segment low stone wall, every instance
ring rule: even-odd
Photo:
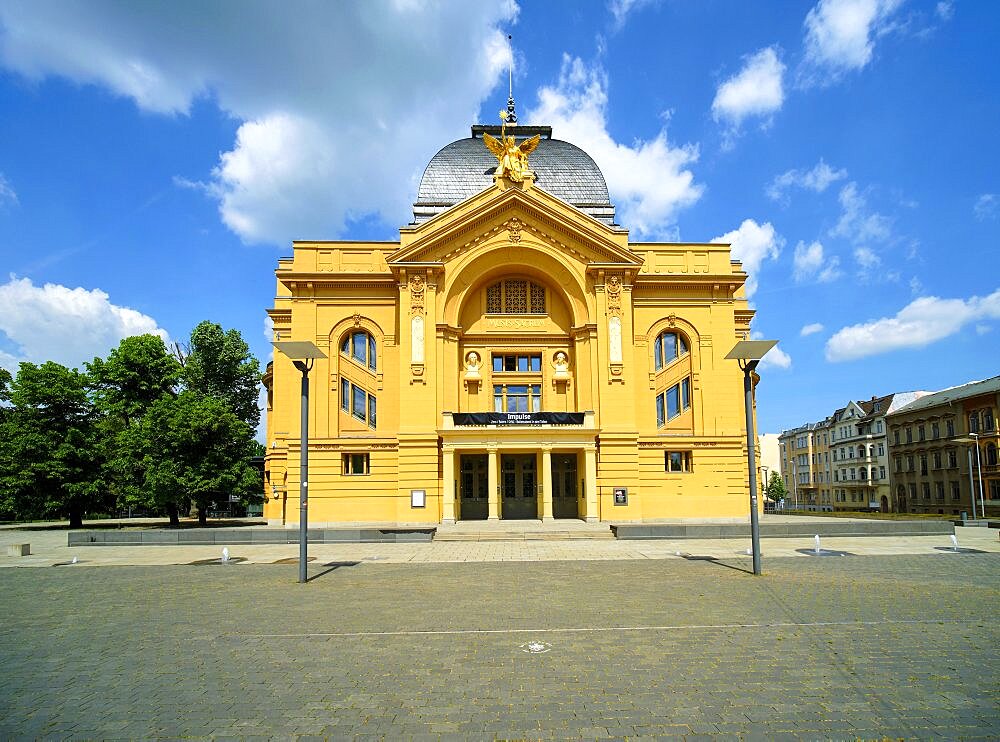
[[[774,538],[811,537],[815,535],[832,537],[952,535],[955,527],[950,521],[846,521],[831,518],[829,522],[760,524],[760,536]],[[750,523],[741,524],[618,524],[610,526],[616,538],[624,540],[651,539],[689,539],[744,538],[750,536]]]
[[[298,529],[193,528],[189,529],[138,529],[116,530],[72,531],[68,534],[68,546],[200,545],[267,544],[299,544],[299,533]],[[428,542],[432,541],[435,528],[385,528],[308,529],[308,543],[385,543]]]

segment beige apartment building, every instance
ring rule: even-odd
[[[998,462],[998,438],[997,419],[1000,414],[1000,375],[989,379],[970,383],[929,394],[891,411],[887,419],[892,460],[891,467],[892,490],[897,509],[902,512],[931,513],[959,516],[963,513],[981,516],[984,505],[987,517],[1000,514],[1000,466]]]

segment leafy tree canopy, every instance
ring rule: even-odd
[[[204,320],[191,333],[189,352],[184,367],[184,378],[188,389],[223,400],[238,418],[255,430],[260,420],[260,411],[257,403],[260,384],[260,368],[257,359],[252,356],[248,346],[236,329],[224,331],[220,325]]]
[[[121,341],[118,347],[111,351],[107,359],[95,358],[87,367],[97,394],[98,403],[102,409],[123,421],[126,425],[144,413],[154,401],[164,395],[173,393],[182,376],[182,369],[179,363],[167,350],[161,338],[151,334],[127,337]]]

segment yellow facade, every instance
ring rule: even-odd
[[[723,359],[735,342],[748,336],[751,317],[743,291],[746,275],[725,244],[629,243],[628,230],[599,221],[534,184],[498,177],[493,185],[425,221],[401,229],[399,242],[294,242],[294,257],[279,261],[272,319],[276,340],[312,340],[329,358],[318,360],[310,375],[309,524],[436,523],[465,519],[560,518],[613,521],[747,516],[749,507],[742,374],[736,362]],[[264,513],[271,523],[298,523],[300,372],[278,352],[268,375],[267,469],[268,489]],[[663,401],[663,420],[658,420],[658,395]]]

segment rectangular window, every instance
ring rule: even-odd
[[[880,442],[878,445],[878,455],[883,457],[885,453],[884,444]]]
[[[911,454],[906,457],[907,463],[907,471],[915,471],[914,464],[914,458]]]
[[[969,432],[975,433],[979,433],[979,417],[978,412],[974,412],[969,415]]]
[[[926,436],[925,435],[925,426],[921,424],[918,428],[918,441],[924,441]]]
[[[936,423],[932,423],[931,430],[931,436],[933,440],[940,438],[940,428],[939,423],[935,422]]]
[[[935,495],[937,500],[942,501],[945,499],[945,495],[944,484],[941,482],[937,482],[935,485]]]
[[[906,437],[906,443],[912,443],[913,441],[912,428],[908,427],[907,427],[905,431]]]
[[[667,414],[669,420],[679,415],[681,410],[680,405],[680,394],[678,385],[667,390],[665,394],[666,398]]]
[[[692,470],[691,463],[691,451],[665,451],[665,470],[668,472],[689,472]]]
[[[926,500],[930,500],[930,483],[926,482],[922,482],[921,487],[922,499]]]
[[[948,453],[948,462],[949,468],[957,468],[957,452],[951,449]]]
[[[370,427],[375,428],[376,426],[376,397],[370,394],[368,396],[368,404],[369,410],[368,423]]]
[[[656,396],[656,408],[657,426],[662,427],[665,423],[666,418],[665,413],[664,398],[662,394]]]
[[[880,466],[879,469],[879,478],[883,480],[886,478],[886,470],[885,466]]]
[[[882,433],[883,431],[883,424],[881,420],[877,420],[876,423],[876,432],[878,433]]]
[[[947,437],[951,438],[955,436],[954,424],[953,420],[947,420],[946,423]]]
[[[356,418],[362,421],[366,420],[367,393],[362,388],[352,385],[352,415]]]
[[[993,415],[992,410],[988,409],[983,411],[983,427],[984,431],[991,432],[994,430],[994,419]]]
[[[933,455],[933,464],[935,469],[940,469],[942,464],[942,459],[940,451],[935,451]]]
[[[685,410],[690,407],[690,380],[686,378],[681,381],[681,398],[682,408]]]
[[[928,464],[926,455],[920,455],[920,471],[921,475],[927,475],[928,471]]]
[[[343,471],[344,475],[368,475],[370,472],[370,461],[368,453],[345,453],[343,456]]]
[[[899,445],[900,443],[900,439],[899,430],[895,429],[893,432],[894,439],[894,443],[895,445]]]
[[[541,412],[541,385],[506,384],[508,385],[494,385],[494,412]]]
[[[493,369],[494,373],[541,373],[541,354],[502,354],[504,355],[493,355]]]
[[[951,492],[952,501],[956,501],[960,500],[960,486],[958,482],[954,481],[950,482]]]
[[[346,379],[341,379],[341,406],[342,410],[349,413],[350,411],[350,382]]]

